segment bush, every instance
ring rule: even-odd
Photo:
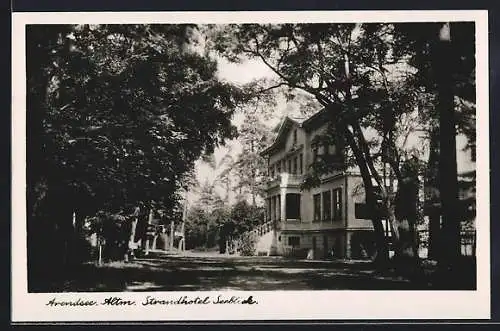
[[[256,250],[256,246],[258,238],[255,234],[250,232],[251,233],[245,233],[241,236],[239,246],[240,244],[239,251],[241,256],[251,256],[255,255]]]

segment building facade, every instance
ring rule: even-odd
[[[341,140],[333,141],[322,141],[320,137],[333,136],[324,134],[329,128],[323,110],[305,120],[287,117],[282,120],[277,135],[272,144],[261,153],[268,161],[269,180],[266,187],[265,199],[266,205],[266,219],[275,225],[275,237],[269,253],[279,255],[291,255],[304,257],[308,256],[315,259],[334,258],[366,258],[374,251],[372,222],[365,215],[364,193],[360,176],[352,172],[348,172],[344,162],[344,152]],[[319,182],[310,189],[300,188],[313,162],[319,157],[328,157],[330,161],[337,164],[335,168],[319,178]]]

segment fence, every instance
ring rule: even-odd
[[[472,230],[467,230],[465,231],[461,231],[460,235],[461,253],[464,256],[476,256],[476,231]],[[429,230],[425,229],[425,230],[418,230],[419,240],[419,249],[421,257],[427,257],[427,252],[429,244]]]

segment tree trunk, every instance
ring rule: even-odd
[[[386,236],[385,235],[383,226],[381,218],[377,216],[378,212],[376,205],[376,197],[370,198],[372,199],[367,198],[367,203],[372,214],[372,223],[374,228],[376,245],[376,254],[374,258],[375,266],[379,269],[387,269],[389,265],[389,250]]]
[[[209,227],[207,223],[206,230],[205,246],[205,250],[208,250],[209,233]]]
[[[439,169],[441,207],[442,213],[442,242],[447,244],[441,246],[442,251],[440,255],[439,263],[442,268],[449,271],[460,256],[460,221],[457,214],[458,198],[458,185],[457,166],[456,143],[456,134],[454,110],[454,102],[452,68],[454,62],[452,49],[450,24],[446,23],[441,26],[439,33],[439,39],[436,44],[433,54],[433,66],[436,71],[436,80],[438,87],[439,126],[440,130],[439,140],[440,144]]]
[[[440,224],[441,220],[440,212],[435,207],[429,211],[429,227],[428,250],[428,259],[439,260],[439,252],[441,251],[440,244],[439,236],[441,228]]]
[[[397,229],[394,234],[398,238],[395,238],[395,249],[394,264],[399,274],[412,278],[421,276],[421,271],[417,247],[417,240],[416,225],[418,217],[419,182],[417,169],[418,163],[413,162],[413,160],[408,160],[403,166],[401,178],[398,181],[398,191],[395,198],[395,211],[394,215],[396,219]]]
[[[391,228],[390,230],[392,235],[392,243],[395,247],[396,246],[398,245],[400,240],[399,227],[398,220],[397,222],[395,211],[395,206],[394,202],[389,196],[387,199],[385,209],[386,207],[387,219],[389,224]],[[394,247],[392,247],[396,250],[398,249]]]
[[[169,251],[172,252],[174,247],[175,228],[175,223],[172,219],[170,226],[170,230],[169,247]]]
[[[226,182],[225,180],[226,188],[225,202],[229,205],[230,197],[230,183],[229,174],[227,178],[226,176]]]
[[[130,232],[129,241],[131,244],[134,244],[135,242],[137,227],[138,221],[138,217],[136,216],[134,217],[133,218],[131,224],[131,228]]]
[[[438,207],[439,195],[437,194],[439,185],[439,176],[438,172],[439,166],[439,128],[433,128],[430,133],[430,151],[428,163],[427,172],[425,183],[426,193],[425,204],[427,213],[429,218],[428,256],[431,259],[438,259],[440,248],[439,238],[441,227],[441,221],[440,208]]]
[[[372,176],[377,175],[372,163],[371,156],[369,152],[367,143],[359,127],[359,123],[354,120],[339,118],[335,118],[343,129],[346,138],[355,156],[357,164],[360,170],[365,190],[365,196],[367,205],[372,215],[372,223],[375,231],[376,253],[374,258],[374,262],[377,268],[382,269],[386,269],[389,261],[389,252],[382,222],[377,206],[377,199],[373,187],[372,180]],[[352,108],[352,100],[350,66],[350,61],[349,56],[346,52],[344,55],[346,92],[346,103],[347,107],[351,108],[350,114],[355,113]],[[349,121],[353,129],[352,133],[349,129]],[[385,192],[385,187],[382,187],[382,192]],[[380,184],[380,178],[376,181]],[[369,172],[371,168],[373,173]]]
[[[74,216],[74,220],[73,218],[74,224],[74,249],[73,262],[77,263],[81,263],[89,258],[89,253],[86,248],[85,241],[83,230],[86,217],[84,214],[83,209],[75,209]]]
[[[136,236],[137,227],[139,214],[139,208],[137,207],[133,215],[132,216],[132,220],[131,220],[129,237],[128,244],[128,248],[125,258],[128,262],[129,256],[134,257],[135,240]]]
[[[366,202],[372,216],[372,222],[375,234],[376,252],[373,260],[378,269],[384,269],[388,267],[389,257],[389,252],[384,230],[377,206],[377,199],[373,188],[371,175],[364,156],[355,139],[351,131],[343,124],[344,126],[343,131],[349,145],[353,151],[362,177],[365,193]]]
[[[152,223],[153,217],[153,209],[151,208],[149,213],[148,218],[146,230],[145,239],[145,255],[148,255],[149,253],[150,247],[150,236],[148,232],[149,230],[148,228],[151,223]]]

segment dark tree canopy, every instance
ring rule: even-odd
[[[231,123],[231,117],[243,95],[241,89],[217,79],[217,62],[201,51],[197,41],[198,27],[190,25],[30,25],[26,32],[27,88],[27,187],[29,254],[31,272],[48,272],[47,263],[59,266],[77,259],[72,248],[83,238],[75,239],[75,235],[82,236],[86,217],[98,224],[101,217],[92,217],[100,211],[104,211],[106,227],[97,226],[98,236],[106,238],[105,255],[124,257],[129,239],[136,232],[146,242],[145,231],[150,211],[162,221],[181,218],[180,193],[193,174],[194,162],[203,154],[212,153],[215,148],[236,135],[236,129]],[[138,215],[132,216],[138,205],[140,210]],[[77,218],[72,225],[72,214]],[[140,224],[131,226],[138,219]]]
[[[313,96],[326,110],[330,124],[345,140],[349,158],[358,168],[363,180],[366,200],[371,212],[377,240],[378,257],[388,257],[381,219],[377,215],[377,201],[381,198],[396,235],[392,237],[397,241],[399,223],[394,211],[394,193],[387,189],[383,177],[387,164],[391,173],[399,182],[403,183],[402,166],[419,150],[407,151],[398,143],[411,131],[426,129],[432,131],[432,126],[437,124],[441,108],[437,100],[441,94],[437,89],[441,75],[435,61],[439,54],[439,30],[442,23],[430,24],[374,24],[251,24],[231,25],[214,28],[213,47],[228,59],[237,62],[245,58],[260,59],[275,75],[275,80],[255,90],[262,91],[285,87],[290,95],[299,89]],[[457,121],[461,130],[474,140],[474,117],[469,115],[474,111],[475,72],[474,24],[466,23],[453,23],[452,49],[447,53],[452,75],[448,85],[453,84],[450,95],[456,98],[457,115],[463,119]],[[314,172],[307,175],[309,187],[319,182],[317,178],[331,169],[331,164],[318,164],[309,168]],[[419,114],[415,120],[410,118],[417,110]]]
[[[195,160],[203,153],[209,153],[226,139],[234,137],[235,129],[229,122],[240,92],[230,85],[216,79],[217,63],[195,50],[194,27],[185,25],[135,25],[29,26],[27,30],[28,88],[28,115],[30,188],[41,184],[60,187],[97,208],[116,208],[121,204],[135,204],[139,201],[151,201],[172,208],[171,201],[180,185],[181,176],[191,169]]]

